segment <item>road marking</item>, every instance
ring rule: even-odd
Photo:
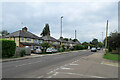
[[[71,65],[80,65],[78,64],[68,64]]]
[[[95,76],[89,75],[79,74],[75,73],[71,73],[59,72],[65,74],[76,75],[88,77],[97,78],[104,78],[106,77]]]
[[[114,64],[106,63],[102,62],[101,64],[108,65],[109,66],[113,66],[118,67],[118,64]]]
[[[74,70],[72,68],[62,67],[61,68],[61,69],[68,70]]]
[[[34,62],[25,64],[18,65],[14,67],[20,67],[26,65],[33,64],[41,62],[42,61],[36,61],[38,62]]]
[[[43,78],[43,74],[42,76],[36,77],[39,78]]]

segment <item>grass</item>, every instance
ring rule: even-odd
[[[106,53],[103,58],[110,60],[116,61],[120,62],[120,55],[118,54],[112,54],[107,50],[106,49]]]

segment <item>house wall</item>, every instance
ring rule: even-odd
[[[23,41],[21,36],[20,41],[21,42],[33,43],[33,39],[29,38],[31,39],[31,41],[27,41],[27,38],[22,38],[24,39]]]

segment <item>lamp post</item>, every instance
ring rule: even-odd
[[[63,16],[61,16],[61,36],[60,34],[61,40],[61,53],[62,51],[62,22]]]

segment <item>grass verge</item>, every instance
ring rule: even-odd
[[[118,54],[112,54],[107,50],[106,49],[106,53],[103,58],[110,60],[116,61],[120,62],[120,55]]]

